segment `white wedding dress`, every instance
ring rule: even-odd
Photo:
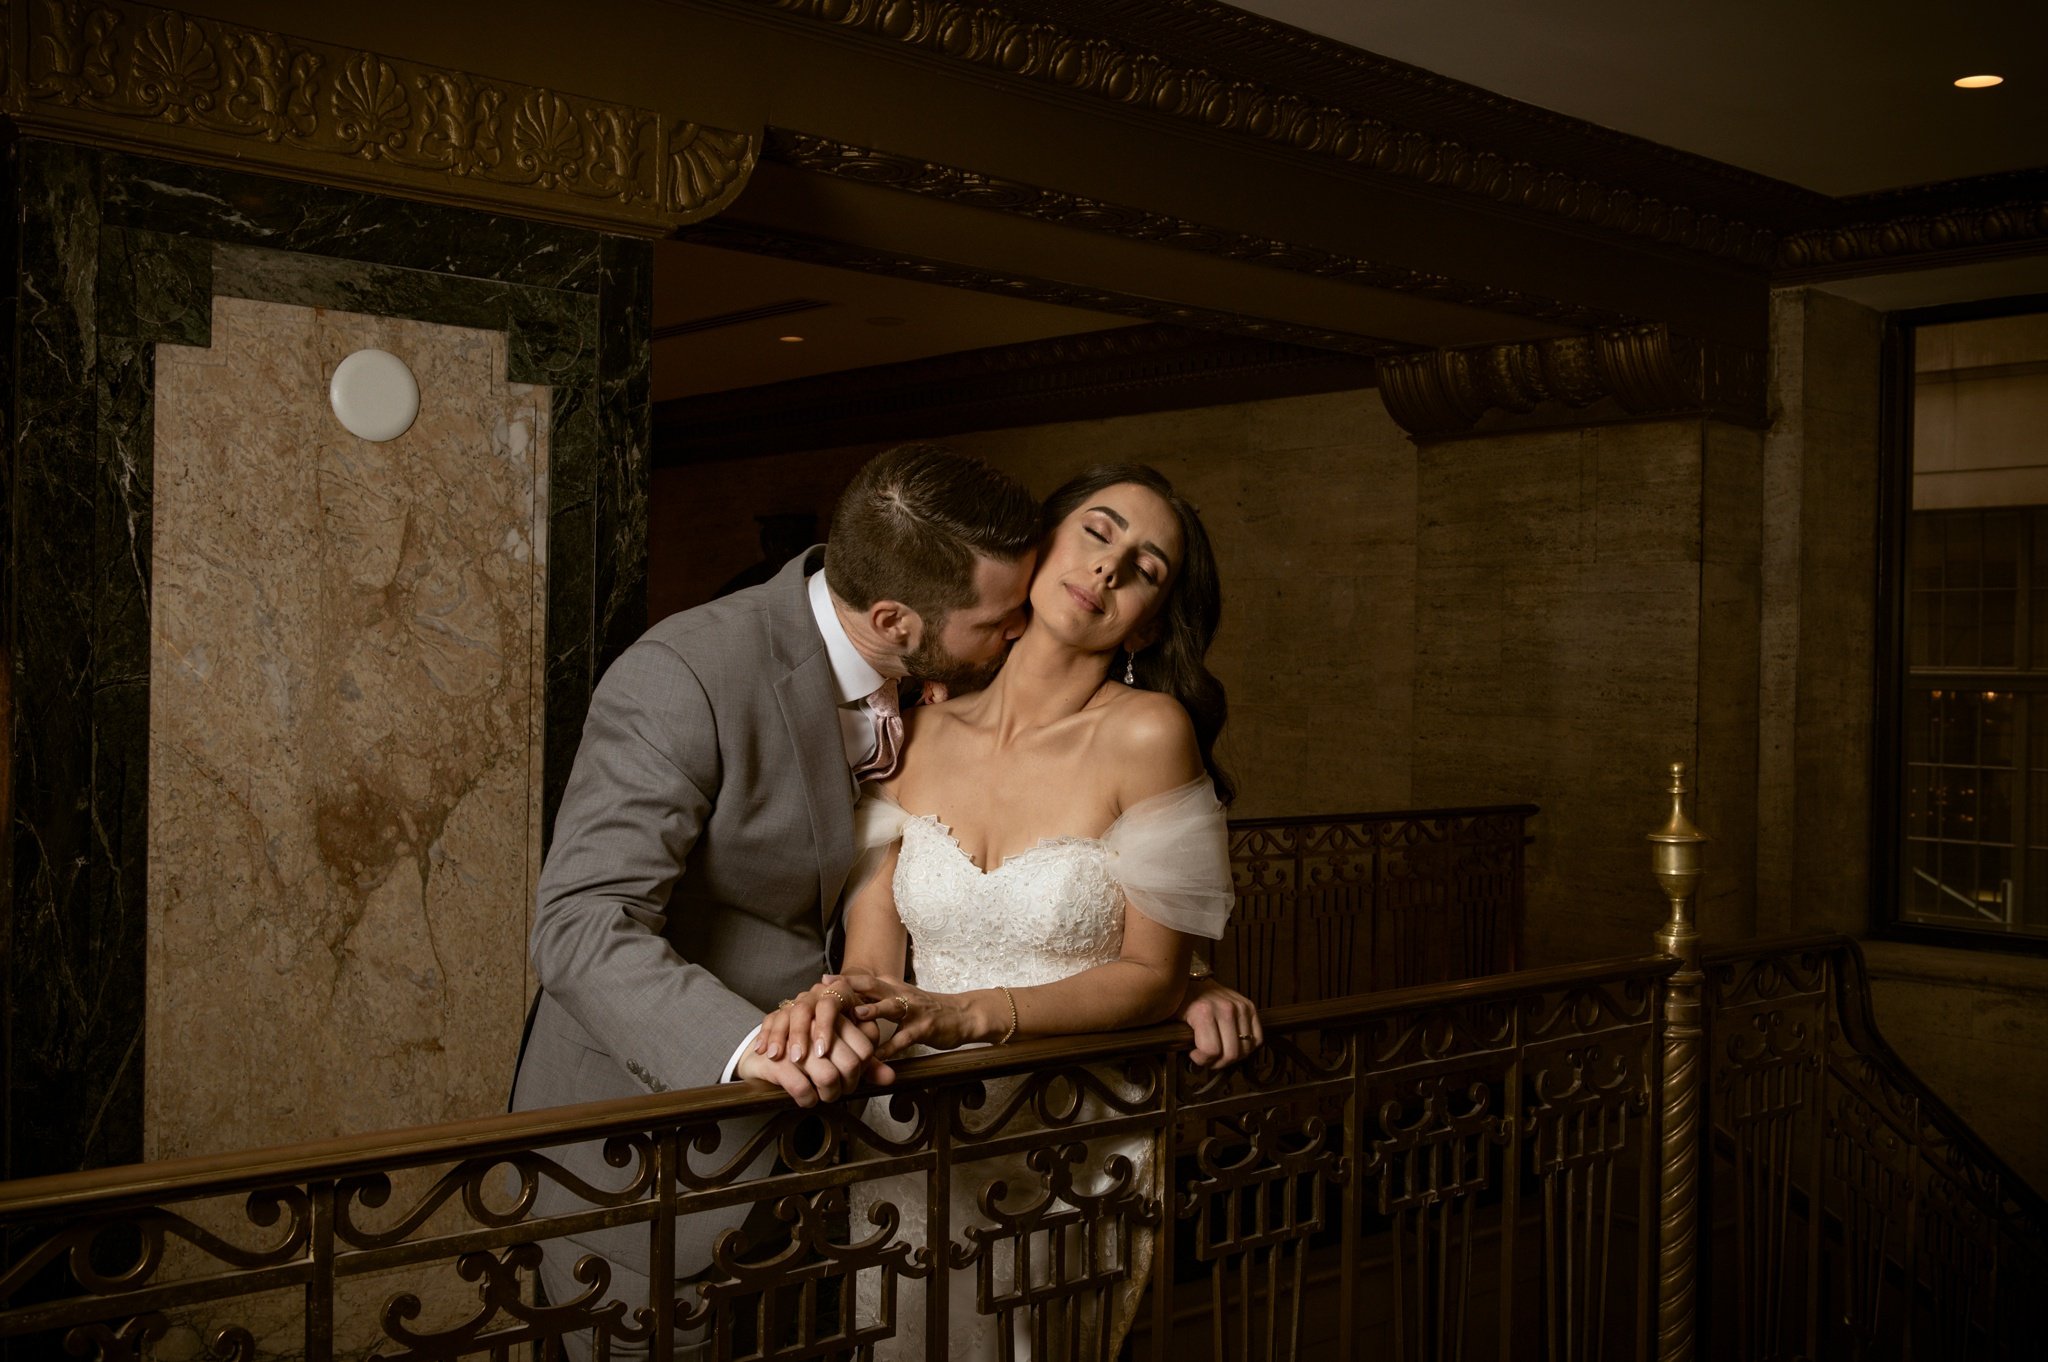
[[[986,871],[970,858],[936,816],[914,814],[873,795],[859,805],[860,840],[872,859],[898,838],[901,846],[892,883],[897,911],[911,938],[918,986],[935,993],[1046,984],[1119,958],[1126,902],[1169,928],[1214,939],[1221,936],[1233,901],[1224,811],[1206,777],[1132,806],[1100,837],[1050,837]],[[1047,1205],[1047,1174],[1016,1154],[957,1163],[949,1204],[952,1243],[977,1246],[976,1230],[995,1232],[973,1266],[950,1268],[941,1252],[932,1265],[949,1278],[948,1338],[942,1348],[927,1345],[924,1282],[898,1277],[894,1337],[876,1346],[876,1359],[987,1359],[1116,1355],[1147,1280],[1153,1235],[1117,1215],[1106,1216],[1092,1231],[1042,1227],[1043,1212],[1056,1223],[1076,1219],[1069,1201]],[[1155,1206],[1161,1198],[1153,1143],[1147,1135],[1093,1140],[1071,1178],[1075,1196],[1089,1199],[1127,1188]],[[901,1239],[922,1248],[927,1214],[924,1175],[903,1175],[856,1185],[850,1197],[854,1238],[870,1233],[869,1211],[882,1201],[899,1209]],[[1041,1354],[1022,1308],[1001,1308],[1003,1299],[1062,1294],[1048,1282],[1048,1272],[1091,1282],[1039,1321],[1055,1333]],[[963,1116],[977,1131],[1003,1111],[1024,1079],[990,1081],[986,1102]],[[881,1273],[869,1270],[856,1283],[856,1319],[866,1326],[881,1310]],[[873,1099],[864,1113],[867,1124],[891,1139],[908,1133],[887,1114],[887,1099]],[[1005,1137],[1041,1127],[1028,1101],[1000,1127]],[[1128,1099],[1135,1095],[1120,1074],[1098,1067],[1089,1071],[1103,1087]],[[981,1191],[1000,1178],[1007,1186],[993,1220],[981,1203]],[[1084,1094],[1081,1119],[1112,1114],[1100,1095]],[[986,1278],[995,1314],[977,1312],[977,1276]],[[1015,1346],[1006,1354],[1000,1343],[1006,1327]],[[957,1144],[959,1154],[971,1155],[972,1140]]]

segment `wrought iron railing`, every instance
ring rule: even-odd
[[[1217,972],[1264,1006],[1479,977],[1520,967],[1524,908],[1524,850],[1535,805],[1522,805],[1231,820],[1231,858],[1237,902],[1227,934],[1216,950]]]
[[[1088,1356],[1124,1273],[1150,1274],[1133,1348],[1144,1358],[1521,1356],[1536,1338],[1553,1357],[1643,1356],[1649,1332],[1661,991],[1670,960],[1644,958],[1274,1009],[1258,1057],[1221,1077],[1188,1068],[1182,1027],[961,1052],[911,1062],[890,1097],[803,1111],[750,1085],[670,1094],[245,1155],[107,1170],[0,1185],[8,1258],[0,1277],[0,1336],[120,1358],[141,1356],[487,1358],[576,1332],[661,1346],[678,1325],[708,1329],[714,1358],[856,1356],[906,1322],[945,1340],[950,1310],[1009,1318],[1035,1342],[1034,1357]],[[538,1305],[531,1287],[537,1243],[606,1226],[637,1226],[661,1280],[678,1218],[765,1202],[791,1231],[787,1242],[727,1243],[709,1276],[685,1290],[621,1298],[600,1259],[589,1262],[579,1295]],[[550,1151],[593,1137],[609,1140],[619,1183],[601,1190],[576,1183]],[[582,1209],[536,1217],[534,1193],[548,1181],[577,1192]],[[990,1198],[974,1213],[944,1192],[958,1183]],[[954,1290],[917,1290],[937,1274]]]
[[[2048,1334],[2048,1208],[1897,1060],[1872,1025],[1860,954],[1844,937],[1764,943],[1702,956],[1691,918],[1703,839],[1683,813],[1684,773],[1673,768],[1670,819],[1652,835],[1657,875],[1672,904],[1654,956],[1279,1006],[1266,1012],[1267,1046],[1234,1072],[1190,1070],[1180,1026],[921,1058],[888,1094],[804,1112],[759,1085],[735,1085],[273,1150],[0,1184],[0,1344],[11,1358],[362,1358],[551,1357],[571,1337],[668,1356],[680,1339],[716,1359],[866,1358],[980,1315],[999,1321],[1003,1358],[1108,1358],[1121,1336],[1137,1359],[1391,1359],[2034,1358]],[[773,1233],[732,1231],[705,1272],[677,1271],[675,1228],[766,1206]],[[633,1287],[567,1241],[607,1230],[639,1236],[659,1288]],[[564,1170],[562,1147],[602,1139],[617,1179],[597,1187]],[[534,1287],[543,1244],[576,1266],[569,1285],[544,1301]],[[573,1205],[541,1204],[542,1189],[568,1189]]]
[[[2048,1206],[1900,1061],[1875,1028],[1861,951],[1844,937],[1747,944],[1705,957],[1707,1108],[1711,1147],[1703,1205],[1713,1217],[1705,1316],[1713,1356],[1733,1358],[2039,1358],[2048,1354]]]

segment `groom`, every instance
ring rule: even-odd
[[[826,937],[855,854],[853,812],[860,782],[892,771],[901,732],[897,683],[922,679],[963,691],[985,685],[1020,632],[1039,531],[1039,506],[1019,483],[979,460],[932,445],[905,445],[878,455],[857,473],[834,513],[829,550],[803,553],[768,582],[660,621],[614,662],[596,689],[540,882],[531,953],[542,988],[519,1065],[512,1107],[526,1110],[761,1077],[780,1084],[802,1105],[835,1098],[857,1084],[869,1052],[865,1035],[846,1023],[830,1053],[774,1062],[744,1051],[764,1011],[813,984],[826,967]],[[613,1297],[645,1300],[649,1242],[643,1226],[601,1229],[549,1245],[541,1274],[550,1300],[563,1303],[585,1290],[569,1273],[585,1252],[610,1260]],[[715,1238],[745,1213],[693,1215],[678,1227],[674,1271],[682,1279],[708,1267]],[[1198,988],[1185,1015],[1197,1031],[1197,1062],[1235,1059],[1235,1035],[1214,995]],[[596,1187],[620,1185],[598,1141],[561,1152],[567,1171]],[[585,1205],[547,1179],[534,1212],[560,1215]]]

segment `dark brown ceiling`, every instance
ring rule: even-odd
[[[1637,0],[1437,0],[1431,3],[1363,3],[1359,0],[1243,0],[1237,7],[1497,94],[1835,196],[2048,165],[2048,4],[2038,0],[1976,0],[1963,4],[1931,4],[1921,0],[1698,0],[1663,4]],[[1953,79],[1980,72],[2004,75],[2004,86],[1976,92],[1955,89]]]

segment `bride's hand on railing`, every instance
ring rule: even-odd
[[[858,1000],[852,1016],[870,1026],[886,1019],[896,1025],[893,1034],[876,1049],[877,1059],[884,1062],[902,1055],[910,1046],[919,1044],[942,1050],[976,1042],[993,1041],[1004,1034],[1008,1012],[999,1025],[973,994],[930,993],[892,976],[858,973],[831,977],[835,986],[851,992]]]
[[[1194,1033],[1194,1043],[1189,1055],[1190,1062],[1203,1069],[1222,1069],[1239,1061],[1263,1044],[1263,1032],[1256,1005],[1248,997],[1208,976],[1191,980],[1179,1017]]]
[[[853,998],[830,977],[766,1014],[757,1038],[735,1071],[740,1078],[761,1078],[784,1087],[800,1106],[835,1100],[866,1081],[882,1086],[894,1081],[894,1069],[875,1058],[879,1027],[859,1022],[849,1014]]]

